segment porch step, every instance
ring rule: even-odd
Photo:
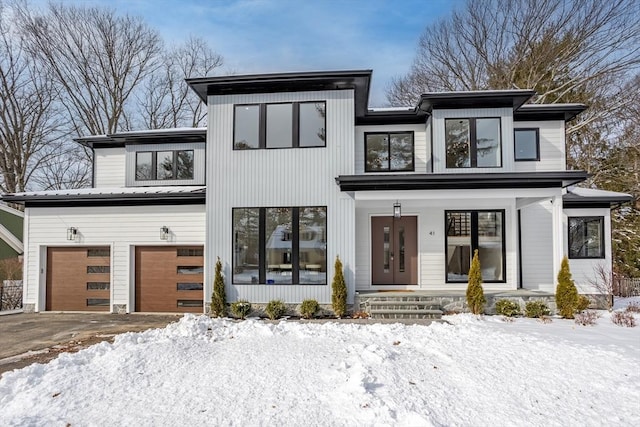
[[[384,300],[369,300],[365,303],[368,313],[372,318],[387,319],[440,319],[443,313],[439,304],[431,299],[426,299],[423,301],[410,301],[388,298]]]

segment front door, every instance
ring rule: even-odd
[[[404,216],[398,219],[391,216],[371,217],[372,270],[372,285],[417,285],[417,216]]]

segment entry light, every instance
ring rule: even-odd
[[[71,241],[75,241],[77,237],[78,232],[77,228],[73,227],[71,227],[67,229],[67,240]]]
[[[165,241],[168,240],[169,236],[169,228],[166,226],[162,226],[160,229],[160,239]]]
[[[393,206],[393,214],[394,218],[400,218],[401,216],[401,204],[397,201],[396,201]]]

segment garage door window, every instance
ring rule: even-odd
[[[196,274],[202,274],[203,272],[203,267],[201,266],[178,266],[177,269],[177,274],[185,275]]]
[[[95,248],[91,249],[87,249],[87,257],[109,257],[110,255],[110,249],[108,248]]]
[[[180,291],[201,290],[203,290],[203,283],[177,283],[177,290]]]
[[[90,298],[86,300],[87,302],[87,306],[109,306],[109,304],[110,300],[108,299]]]
[[[110,288],[110,283],[108,282],[87,282],[87,290],[109,290]]]
[[[201,300],[177,300],[177,306],[180,307],[203,307],[203,301]]]
[[[87,266],[87,273],[90,274],[109,274],[110,272],[110,266]]]
[[[203,255],[203,249],[201,248],[181,248],[177,249],[177,256],[180,257],[202,257]]]

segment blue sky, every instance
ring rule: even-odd
[[[114,8],[117,12],[140,16],[153,27],[159,30],[167,43],[178,43],[192,35],[203,38],[225,59],[225,72],[252,73],[322,70],[373,69],[373,76],[370,107],[385,105],[385,90],[392,78],[408,71],[413,59],[418,39],[427,24],[446,15],[463,0],[275,0],[212,0],[204,1],[190,0],[174,1],[150,0],[63,0],[63,3],[94,5]]]

